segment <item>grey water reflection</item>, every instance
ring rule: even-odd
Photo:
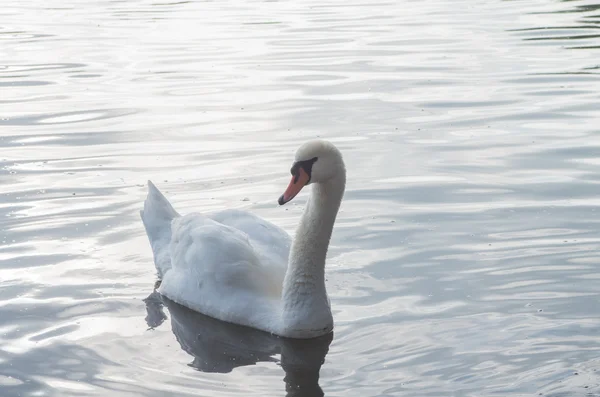
[[[286,396],[322,397],[324,393],[319,385],[319,373],[333,339],[333,333],[311,340],[295,340],[277,337],[270,334],[249,328],[223,322],[190,310],[154,292],[145,299],[147,311],[146,322],[153,329],[161,325],[167,318],[163,308],[167,307],[171,318],[171,329],[182,349],[194,358],[188,365],[203,372],[214,373],[229,373],[238,367],[254,365],[260,362],[279,362],[285,374],[284,380]],[[280,355],[280,360],[275,359],[275,355]]]
[[[596,4],[588,4],[580,5],[573,1],[573,7],[571,8],[549,11],[531,12],[532,15],[563,14],[567,13],[572,14],[584,14],[573,23],[543,26],[529,27],[511,30],[508,31],[518,32],[522,35],[524,41],[541,42],[548,41],[555,45],[563,45],[566,50],[591,50],[600,49],[600,33],[597,32],[600,27],[600,5]],[[566,0],[565,2],[571,2],[570,0]]]

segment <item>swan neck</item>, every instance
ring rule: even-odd
[[[291,247],[288,265],[283,287],[283,303],[284,317],[286,312],[295,313],[294,318],[288,320],[299,324],[306,323],[307,319],[298,316],[298,312],[313,316],[313,321],[317,322],[321,316],[323,320],[332,318],[325,286],[325,264],[327,252],[335,221],[345,189],[345,171],[341,175],[326,182],[313,185],[311,195],[307,203]],[[298,306],[304,306],[304,310],[298,310]]]
[[[324,275],[326,256],[335,221],[341,202],[344,191],[345,179],[338,178],[337,180],[331,180],[327,183],[314,185],[309,199],[296,232],[295,238],[291,248],[289,261],[290,269],[295,269],[318,276]]]

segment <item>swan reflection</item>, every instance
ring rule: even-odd
[[[172,330],[182,349],[192,356],[193,360],[189,365],[203,372],[229,373],[235,368],[265,362],[279,362],[285,373],[284,379],[287,396],[320,397],[324,394],[318,383],[320,370],[333,338],[333,332],[318,338],[304,340],[283,338],[250,328],[217,320],[184,307],[162,296],[155,291],[145,299],[147,312],[146,321],[150,328],[157,328],[168,318],[164,310],[165,305],[170,313]],[[280,360],[274,358],[278,354],[282,356]]]

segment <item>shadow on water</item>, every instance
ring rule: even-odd
[[[165,305],[171,316],[172,330],[182,349],[193,357],[193,361],[188,365],[200,371],[210,373],[229,373],[238,367],[249,366],[262,362],[279,362],[285,373],[284,381],[287,396],[320,397],[325,395],[319,385],[319,373],[333,339],[333,333],[315,339],[305,340],[297,340],[278,337],[265,332],[234,324],[223,322],[193,311],[166,298],[155,291],[145,299],[147,311],[146,321],[149,327],[155,328],[161,325],[167,318],[164,309]],[[275,358],[276,354],[281,356],[280,361]]]

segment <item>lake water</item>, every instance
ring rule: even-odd
[[[592,0],[272,1],[28,1],[3,3],[0,18],[0,396],[310,396],[600,396],[600,34],[600,2]],[[156,278],[151,253],[139,216],[147,179],[152,179],[181,213],[236,207],[250,210],[293,232],[308,194],[281,208],[275,202],[287,185],[293,153],[299,144],[316,136],[332,140],[343,150],[348,166],[348,187],[333,237],[326,273],[336,324],[334,336],[305,343],[282,340],[194,314],[152,293]]]

